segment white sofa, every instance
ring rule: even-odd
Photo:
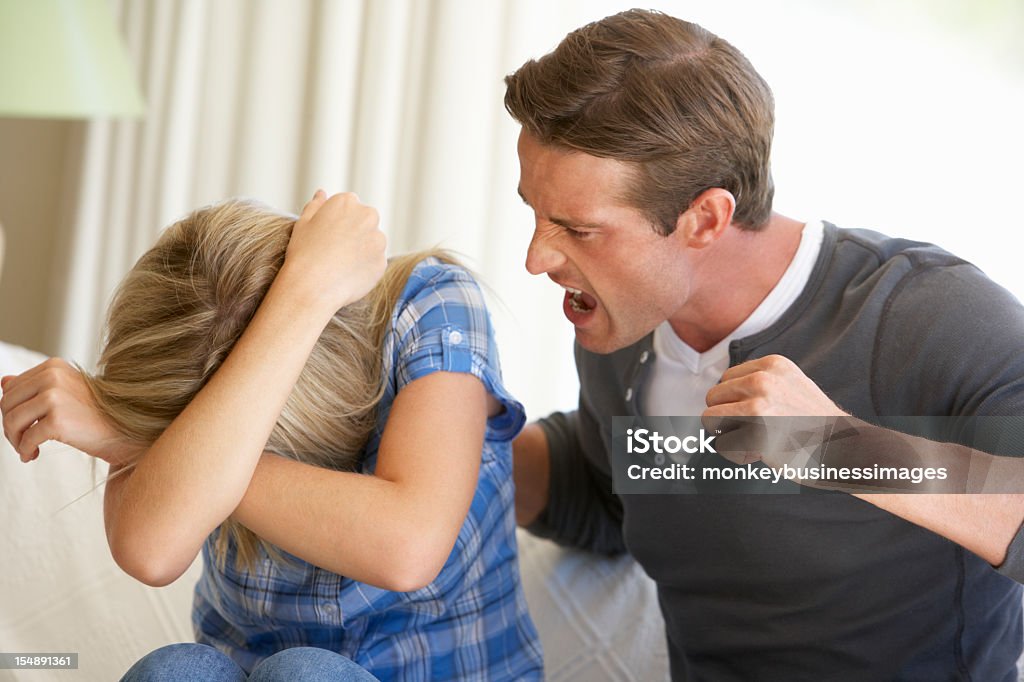
[[[102,527],[102,489],[94,486],[107,468],[102,463],[94,468],[90,459],[76,450],[56,444],[45,444],[37,461],[23,465],[5,439],[0,439],[0,504],[4,529],[0,543],[0,652],[79,653],[79,670],[0,670],[0,681],[115,680],[144,654],[167,643],[193,640],[189,616],[192,588],[198,576],[199,562],[170,587],[148,588],[122,573],[109,556]],[[528,600],[545,647],[547,679],[555,681],[667,680],[667,663],[662,626],[652,583],[629,557],[609,560],[558,548],[550,543],[520,533],[521,563]],[[0,374],[18,373],[40,362],[44,356],[0,342]]]
[[[192,588],[198,576],[198,562],[176,583],[160,589],[146,587],[121,572],[109,556],[102,528],[102,490],[95,485],[106,465],[93,466],[89,457],[63,445],[45,444],[37,461],[23,465],[5,439],[0,438],[0,506],[3,531],[0,541],[0,653],[79,653],[79,670],[0,670],[0,681],[54,682],[115,680],[144,654],[167,643],[193,640],[189,617]],[[663,628],[653,583],[629,557],[606,559],[562,548],[520,532],[518,536],[523,580],[529,605],[544,646],[546,675],[549,682],[642,682],[669,679]],[[0,374],[18,373],[40,362],[45,356],[0,342]]]

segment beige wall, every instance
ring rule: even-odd
[[[0,282],[0,340],[50,353],[55,349],[47,347],[47,316],[53,277],[53,254],[63,194],[66,150],[72,123],[59,120],[0,119],[0,220],[6,234],[6,246]]]

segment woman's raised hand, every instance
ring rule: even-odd
[[[1,381],[3,392],[0,402],[4,434],[25,463],[38,458],[40,444],[54,439],[114,465],[127,464],[143,451],[143,446],[130,441],[120,434],[98,409],[94,398],[79,370],[62,359],[51,358],[17,376],[4,376]]]
[[[382,277],[386,267],[386,236],[378,229],[379,217],[375,209],[361,203],[356,195],[351,193],[336,194],[328,198],[322,190],[318,190],[311,201],[307,203],[295,225],[287,250],[282,274],[292,286],[299,286],[316,300],[324,302],[332,312],[365,296]]]

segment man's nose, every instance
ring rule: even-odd
[[[565,255],[551,243],[551,234],[541,234],[541,229],[536,229],[527,251],[526,268],[530,274],[539,275],[550,272],[556,269],[565,262]]]

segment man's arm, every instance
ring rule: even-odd
[[[597,469],[588,459],[587,448],[598,449],[594,456],[607,458],[599,426],[580,401],[582,409],[569,413],[555,413],[529,426],[521,442],[515,443],[514,477],[518,486],[522,480],[525,489],[517,492],[517,517],[529,522],[528,530],[535,535],[553,540],[557,543],[603,554],[618,554],[626,551],[622,535],[622,509],[620,500],[613,494],[610,477]]]
[[[854,495],[880,508],[934,532],[965,547],[1019,582],[1024,582],[1024,552],[1008,558],[1007,550],[1016,537],[1021,534],[1024,521],[1024,494],[856,494]]]
[[[733,367],[725,373],[721,382],[709,392],[704,417],[718,419],[733,416],[799,417],[809,415],[825,415],[862,425],[857,435],[829,445],[829,466],[866,466],[880,459],[885,466],[900,466],[900,452],[911,453],[915,459],[908,465],[933,464],[947,468],[953,475],[943,483],[944,489],[970,491],[992,486],[1002,490],[1016,491],[1024,487],[1024,460],[1018,457],[1001,457],[976,451],[959,444],[934,442],[868,425],[847,416],[792,362],[780,356],[767,356]],[[827,487],[842,489],[880,508],[941,535],[974,552],[1015,580],[1024,582],[1024,495],[1015,492],[999,494],[884,494],[856,492],[855,486],[838,483]],[[971,476],[973,469],[989,473],[976,482]],[[1007,549],[1012,545],[1021,547],[1007,559]],[[913,444],[910,449],[895,447],[901,444]],[[770,466],[782,463],[765,460]]]
[[[550,477],[550,456],[547,438],[542,427],[535,422],[527,425],[513,442],[514,466],[515,501],[516,519],[519,526],[528,527],[538,519],[548,504]]]

